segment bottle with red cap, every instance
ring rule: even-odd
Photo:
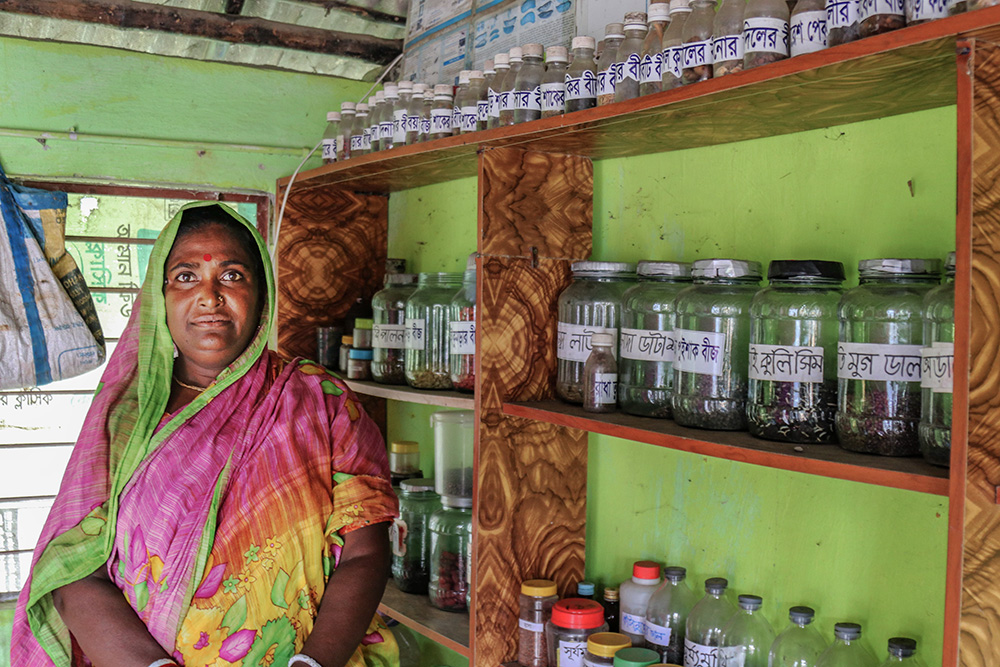
[[[568,598],[558,602],[553,606],[551,619],[546,623],[546,638],[549,667],[584,667],[584,659],[587,648],[587,640],[590,635],[609,630],[604,618],[604,609],[601,604],[593,600],[577,598]]]
[[[620,585],[621,612],[620,631],[631,639],[633,647],[645,647],[645,619],[647,607],[651,597],[661,582],[659,564],[652,561],[638,561],[634,563],[631,579],[624,582]]]

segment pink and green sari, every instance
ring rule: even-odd
[[[162,289],[164,264],[180,222],[180,212],[156,240],[143,289],[129,323],[102,378],[36,550],[31,575],[19,598],[12,639],[12,665],[89,665],[53,606],[52,591],[104,567],[157,641],[185,667],[285,665],[309,635],[330,574],[336,568],[346,533],[368,525],[393,520],[398,505],[390,487],[384,443],[378,430],[340,380],[309,361],[282,362],[265,348],[275,308],[273,274],[262,240],[254,233],[266,269],[267,297],[259,331],[245,352],[203,393],[175,414],[165,415],[173,363],[173,345],[166,324]],[[349,663],[350,667],[398,665],[398,650],[390,632],[376,615]]]

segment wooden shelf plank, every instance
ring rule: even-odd
[[[682,427],[672,421],[632,416],[622,413],[600,414],[588,413],[580,407],[555,401],[503,404],[505,414],[622,438],[697,454],[780,469],[895,488],[947,496],[949,483],[948,470],[933,466],[918,458],[890,458],[849,452],[835,445],[802,445],[803,452],[794,451],[795,445],[757,439],[745,432],[710,431]]]
[[[388,399],[441,407],[473,410],[475,406],[473,395],[452,391],[424,390],[412,388],[408,386],[386,385],[368,381],[345,380],[346,384],[356,393]]]
[[[514,146],[534,151],[580,155],[596,160],[665,152],[804,131],[945,106],[956,103],[955,66],[956,38],[973,36],[991,40],[1000,36],[1000,5],[887,33],[723,77],[620,103],[517,125],[437,140],[358,157],[298,174],[295,190],[337,185],[364,192],[390,192],[477,175],[477,152],[495,147]],[[287,185],[289,179],[281,179],[279,189]]]
[[[391,578],[387,584],[383,598],[377,610],[421,634],[459,653],[467,658],[471,657],[470,647],[469,616],[465,613],[446,612],[433,606],[426,595],[412,594],[401,592]]]

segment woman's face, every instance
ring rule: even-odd
[[[189,233],[175,241],[166,263],[164,292],[167,324],[173,340],[178,349],[180,362],[189,378],[214,378],[245,350],[257,330],[261,308],[261,286],[251,271],[251,259],[233,232],[221,224],[212,224]]]

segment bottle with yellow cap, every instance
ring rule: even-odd
[[[631,641],[626,635],[615,632],[603,632],[591,635],[587,641],[587,652],[584,659],[584,667],[612,667],[614,655],[620,650],[631,647]]]
[[[419,462],[419,444],[414,441],[401,441],[393,441],[390,445],[389,462],[392,485],[397,486],[404,480],[424,477]]]
[[[521,584],[518,647],[518,662],[523,667],[547,667],[548,659],[545,642],[545,625],[551,618],[553,605],[558,601],[557,587],[553,581],[544,579],[533,579],[525,581]]]

